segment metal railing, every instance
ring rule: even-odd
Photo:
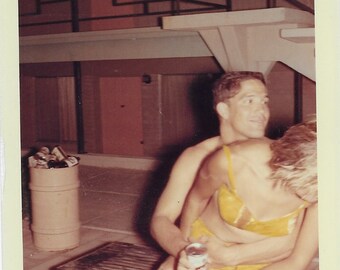
[[[309,12],[313,14],[314,14],[314,9],[306,5],[299,1],[295,0],[286,0],[286,2],[292,5],[301,10]],[[277,7],[277,1],[275,0],[267,0],[267,6],[268,8],[272,8]]]
[[[112,0],[112,7],[131,6],[142,6],[142,12],[124,13],[118,15],[104,16],[82,17],[77,18],[79,22],[86,21],[102,20],[124,18],[132,17],[151,16],[158,16],[175,15],[193,13],[198,13],[216,11],[231,11],[231,4],[232,0],[226,0],[224,4],[218,4],[205,1],[191,0],[141,0],[125,2],[119,2],[119,0]],[[70,3],[70,8],[75,5],[74,1],[75,2],[79,2],[77,5],[81,5],[79,0],[35,0],[35,11],[29,12],[19,14],[19,18],[23,17],[41,15],[42,13],[42,7],[45,5],[68,2]],[[23,27],[41,25],[55,24],[72,23],[72,19],[74,19],[74,15],[72,14],[70,19],[64,20],[51,20],[42,22],[26,23],[21,24],[18,26]],[[160,11],[152,11],[152,5],[158,5],[163,2],[163,3],[168,2],[171,8]],[[194,6],[198,6],[195,8],[183,8],[182,3],[188,3]]]
[[[55,4],[69,2],[71,14],[69,19],[63,20],[50,20],[41,22],[23,23],[19,23],[19,27],[37,26],[41,25],[62,24],[68,23],[73,24],[76,19],[78,23],[88,21],[104,20],[113,19],[133,17],[152,16],[165,16],[190,14],[195,13],[227,11],[232,11],[232,0],[225,0],[224,4],[213,3],[208,1],[192,0],[140,0],[125,2],[119,2],[119,0],[112,0],[112,7],[131,6],[141,6],[142,12],[124,13],[116,15],[104,16],[82,17],[78,15],[78,11],[74,14],[74,6],[80,6],[82,1],[74,0],[35,0],[35,11],[19,14],[19,19],[24,17],[40,15],[42,14],[42,7],[45,5]],[[314,14],[314,10],[306,5],[296,0],[285,0],[297,8]],[[158,5],[163,2],[164,3],[169,3],[170,8],[159,11],[152,11],[153,5]],[[277,0],[267,0],[266,8],[278,7],[276,1]],[[192,8],[185,7],[189,3]]]

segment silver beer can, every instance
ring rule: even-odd
[[[207,249],[205,245],[197,242],[198,243],[192,243],[187,246],[186,246],[185,250],[189,263],[198,270],[208,270],[207,266],[208,256]]]

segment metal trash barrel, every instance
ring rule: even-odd
[[[39,168],[30,168],[30,183],[32,210],[32,222],[31,227],[33,234],[33,242],[37,249],[47,251],[57,251],[75,248],[79,246],[80,238],[79,203],[79,188],[78,165],[72,167],[47,169]]]

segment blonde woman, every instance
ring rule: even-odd
[[[281,139],[274,141],[267,139],[252,139],[223,147],[211,155],[203,165],[184,205],[181,222],[181,231],[186,239],[198,241],[204,237],[209,238],[210,243],[217,243],[220,252],[213,251],[211,245],[208,249],[212,255],[214,263],[209,269],[238,270],[245,269],[250,270],[263,269],[272,263],[286,258],[293,250],[305,212],[308,207],[314,207],[318,200],[317,193],[316,138],[316,120],[311,120],[290,128]],[[245,244],[236,246],[240,247],[257,242],[257,249],[252,256],[241,262],[236,258],[228,258],[228,249],[233,248],[233,244]],[[182,251],[177,269],[193,269]],[[260,260],[264,252],[271,260]],[[261,246],[261,241],[272,238],[272,242],[264,241],[265,245]]]

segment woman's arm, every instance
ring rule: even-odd
[[[303,214],[301,214],[298,219],[294,230],[290,235],[279,237],[271,237],[261,240],[255,242],[239,244],[235,244],[228,246],[221,245],[220,241],[216,241],[213,237],[206,240],[210,260],[213,265],[225,266],[249,264],[266,263],[275,262],[283,259],[289,256],[292,251],[300,229],[303,218]]]
[[[274,237],[248,244],[238,244],[223,248],[219,242],[214,242],[213,239],[209,239],[207,243],[209,252],[209,256],[212,260],[212,264],[225,265],[232,265],[275,262],[262,270],[284,270],[288,269],[303,270],[308,266],[317,253],[318,247],[318,228],[317,224],[318,220],[317,205],[311,205],[307,210],[303,218],[301,226],[298,225],[295,231],[292,235],[285,237]]]
[[[288,269],[301,270],[305,270],[315,256],[316,256],[318,248],[318,205],[314,204],[307,209],[306,217],[305,217],[301,231],[294,249],[291,255],[286,259],[279,262],[273,264],[263,269],[270,270],[283,270]]]

